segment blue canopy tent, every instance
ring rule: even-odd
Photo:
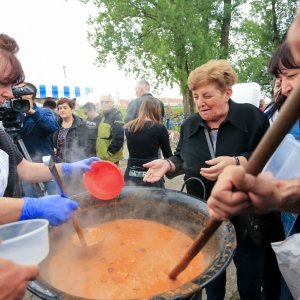
[[[88,87],[77,86],[65,85],[54,85],[38,84],[40,85],[36,85],[37,89],[37,93],[36,98],[44,99],[48,97],[54,98],[57,99],[62,97],[69,98],[75,98],[84,96],[92,92],[94,88]]]

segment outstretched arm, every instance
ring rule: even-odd
[[[51,195],[38,198],[23,197],[23,199],[15,198],[10,198],[0,197],[0,224],[4,224],[21,220],[35,219],[40,218],[48,220],[52,226],[57,226],[63,223],[68,221],[71,217],[74,210],[78,209],[78,203],[60,195]]]
[[[49,168],[42,163],[38,163],[30,162],[25,159],[23,159],[17,166],[18,175],[22,181],[33,182],[44,182],[50,180],[52,176],[49,170]],[[91,157],[86,159],[72,163],[62,163],[56,164],[57,169],[60,175],[70,175],[74,173],[83,173],[86,171],[91,169],[90,165],[94,162],[101,160],[96,157]]]
[[[143,165],[143,167],[148,168],[148,170],[145,175],[143,181],[146,182],[153,183],[159,181],[165,174],[166,173],[175,169],[175,165],[169,160],[157,159]]]

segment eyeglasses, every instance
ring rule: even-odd
[[[112,102],[113,101],[100,101],[101,104],[108,104]]]

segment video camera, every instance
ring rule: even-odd
[[[20,116],[21,113],[26,113],[30,108],[30,104],[29,100],[24,100],[20,97],[27,95],[31,95],[35,93],[29,86],[19,87],[16,86],[12,88],[14,98],[10,99],[6,99],[0,107],[0,122],[2,119],[3,126],[6,128],[15,128],[11,131],[19,131],[21,123]]]

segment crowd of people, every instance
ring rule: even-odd
[[[89,102],[82,107],[86,118],[79,117],[75,111],[76,101],[61,97],[56,101],[47,98],[42,108],[35,103],[37,89],[32,83],[26,82],[22,66],[16,56],[19,48],[15,40],[4,34],[0,34],[0,104],[14,97],[12,87],[26,88],[31,92],[21,98],[29,102],[29,109],[20,116],[20,128],[17,140],[6,132],[6,128],[0,128],[0,224],[36,218],[45,218],[54,226],[67,222],[78,207],[76,202],[58,194],[49,170],[42,162],[42,156],[52,155],[59,171],[68,189],[79,193],[81,189],[82,174],[91,168],[92,163],[101,159],[110,161],[118,165],[123,158],[123,151],[125,136],[129,153],[126,169],[124,175],[125,185],[133,185],[164,188],[164,175],[171,179],[182,174],[187,182],[187,193],[207,202],[210,216],[217,220],[231,219],[236,231],[237,245],[233,260],[237,270],[237,287],[241,300],[276,299],[284,300],[294,299],[288,284],[280,272],[270,242],[279,241],[300,231],[299,215],[300,209],[300,178],[279,180],[262,175],[256,177],[245,173],[245,167],[251,155],[268,129],[280,114],[280,109],[294,88],[300,84],[300,16],[297,16],[289,30],[286,41],[275,50],[269,63],[269,71],[273,76],[273,101],[264,111],[250,104],[238,104],[231,99],[232,87],[237,81],[237,75],[227,60],[211,60],[192,71],[188,79],[188,86],[192,94],[197,112],[188,117],[180,127],[180,139],[173,154],[171,149],[168,130],[171,125],[172,111],[150,93],[150,83],[140,79],[135,88],[137,98],[131,101],[124,118],[115,106],[112,95],[100,96],[101,112],[97,111],[95,104]],[[38,276],[38,266],[22,266],[0,258],[0,299],[21,299],[24,294],[27,282]],[[206,286],[207,300],[224,299],[226,290],[226,270]],[[300,142],[300,117],[289,132]],[[45,189],[37,190],[36,183],[42,183]],[[20,139],[25,143],[26,154],[20,144]],[[162,123],[165,116],[167,127]]]

